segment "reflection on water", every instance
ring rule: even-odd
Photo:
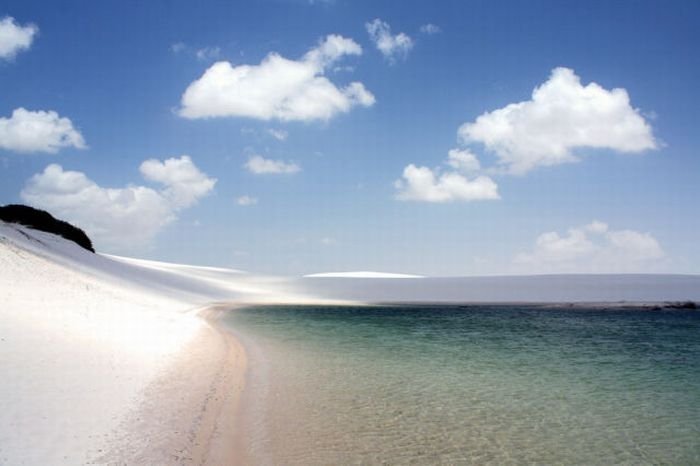
[[[361,307],[271,306],[234,311],[226,319],[249,348],[251,375],[244,399],[245,442],[252,463],[282,464],[473,463],[700,464],[700,311],[601,310],[527,306],[439,306]]]

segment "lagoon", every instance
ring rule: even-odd
[[[522,305],[387,305],[383,306],[262,306],[239,309],[226,314],[225,322],[246,346],[251,367],[242,403],[240,440],[249,461],[256,464],[379,464],[383,463],[444,464],[564,463],[569,464],[700,464],[700,311]]]

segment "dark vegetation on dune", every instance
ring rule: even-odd
[[[0,220],[10,223],[15,223],[23,225],[30,228],[58,235],[77,244],[83,248],[95,253],[90,239],[83,230],[70,224],[70,223],[57,219],[47,212],[24,205],[11,204],[4,206],[0,206]]]

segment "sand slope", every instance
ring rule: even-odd
[[[211,335],[216,331],[197,315],[202,306],[217,300],[251,301],[288,300],[282,281],[224,269],[204,268],[125,259],[92,254],[54,235],[0,222],[0,413],[0,464],[81,464],[105,458],[104,454],[117,451],[125,429],[144,429],[130,437],[132,455],[137,446],[133,441],[141,436],[141,447],[147,451],[157,450],[148,442],[158,425],[134,423],[160,378],[187,372],[173,368],[178,364],[190,364],[202,369],[197,374],[201,388],[190,396],[191,410],[206,410],[203,403],[221,373],[204,363],[219,364],[231,348]],[[194,440],[198,423],[195,413],[190,413],[189,425],[182,427]],[[172,439],[160,437],[159,460],[170,458],[162,445],[172,444]],[[179,410],[180,417],[188,419],[188,414]],[[177,383],[184,392],[182,377]]]

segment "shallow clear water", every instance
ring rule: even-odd
[[[439,306],[326,307],[316,306],[270,306],[233,311],[225,318],[249,350],[251,373],[244,398],[243,419],[249,460],[256,464],[461,464],[465,463],[492,464],[700,464],[700,311],[611,310],[525,306]]]

